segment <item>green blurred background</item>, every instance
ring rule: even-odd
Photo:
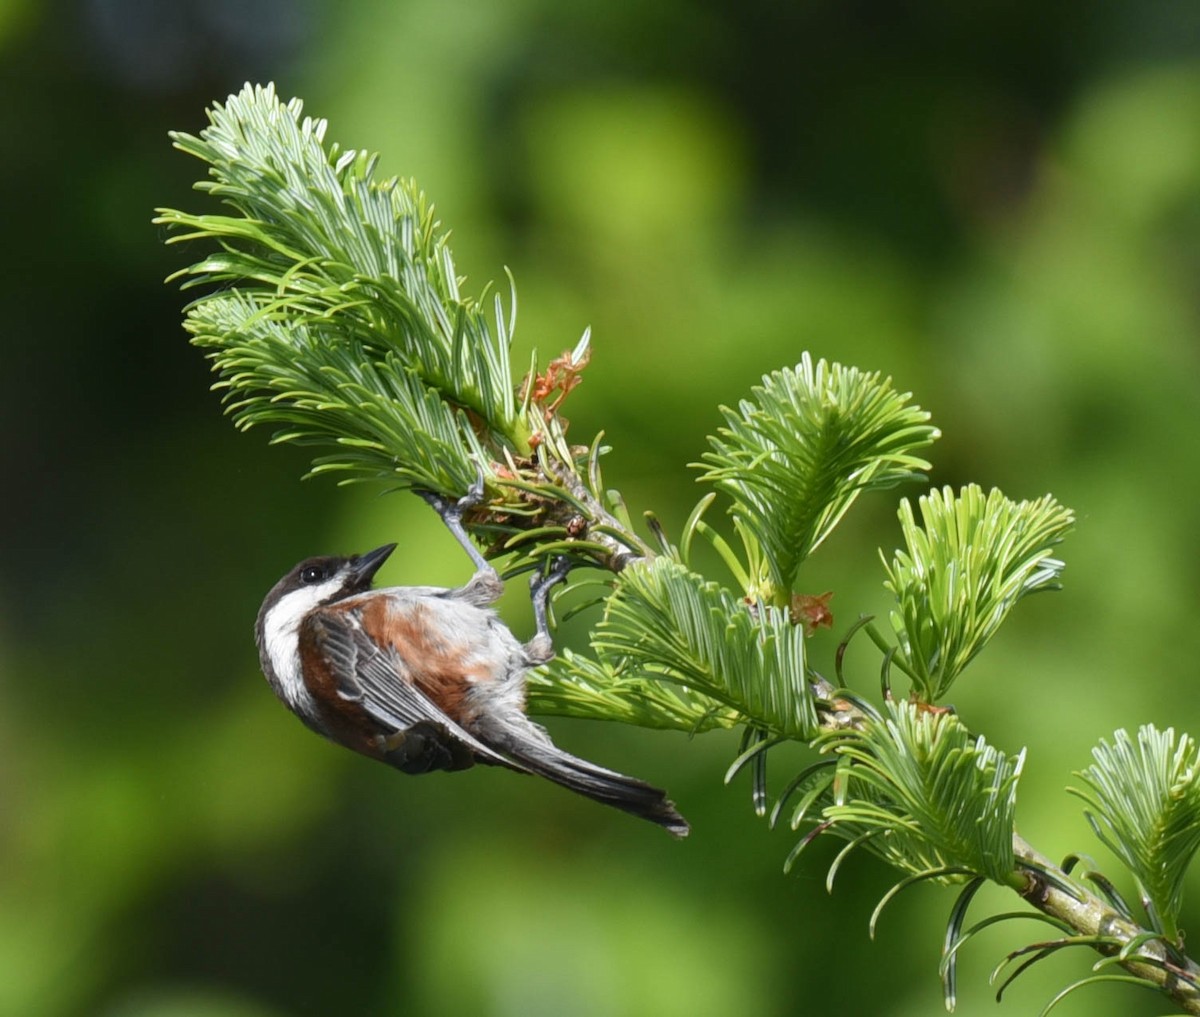
[[[435,200],[474,289],[512,269],[520,295],[516,361],[558,354],[592,326],[595,357],[567,410],[580,439],[606,430],[608,481],[676,532],[698,493],[690,470],[725,403],[804,351],[893,375],[942,426],[933,483],[998,485],[1015,498],[1052,492],[1078,512],[1063,593],[1030,601],[954,689],[967,723],[1009,751],[1030,747],[1018,812],[1023,833],[1049,855],[1099,850],[1063,788],[1100,736],[1150,720],[1200,733],[1197,676],[1200,270],[1200,4],[853,2],[698,4],[612,0],[182,2],[0,0],[5,395],[0,404],[7,544],[0,584],[0,1016],[263,1017],[334,1014],[517,1015],[935,1014],[942,1011],[935,967],[951,893],[923,887],[895,901],[871,944],[866,919],[891,876],[866,855],[846,866],[832,897],[822,887],[833,845],[818,844],[789,877],[779,871],[794,838],[753,818],[744,782],[722,786],[734,735],[695,738],[562,720],[549,726],[565,747],[666,786],[695,827],[686,843],[549,786],[490,771],[410,780],[317,740],[275,703],[258,673],[250,626],[264,591],[301,556],[401,541],[383,580],[451,584],[466,578],[467,563],[418,500],[300,480],[305,455],[232,430],[179,323],[184,298],[161,280],[200,252],[162,246],[152,207],[202,208],[189,186],[203,168],[168,147],[168,129],[199,130],[205,106],[252,79],[302,97],[342,144],[380,150],[385,173],[415,176]],[[812,641],[815,665],[828,670],[839,632],[861,611],[886,611],[876,548],[896,545],[895,500],[865,500],[809,565],[807,591],[834,590],[835,630]],[[1030,924],[987,934],[964,953],[959,1014],[1029,1014],[1089,963],[1082,954],[1052,960],[995,1008],[985,974],[1006,949],[1044,933]],[[1157,998],[1120,987],[1088,990],[1061,1014],[1154,1014]],[[850,651],[851,681],[871,692],[879,659],[863,642]],[[519,633],[531,622],[516,590],[503,609]],[[1184,926],[1200,925],[1200,886],[1193,880]],[[805,758],[777,756],[775,786]],[[997,892],[977,912],[1016,903]],[[562,637],[583,644],[584,622]]]

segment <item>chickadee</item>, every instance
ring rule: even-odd
[[[554,657],[545,610],[550,587],[566,573],[560,570],[535,578],[532,587],[537,633],[526,645],[519,642],[490,607],[504,589],[500,577],[470,542],[461,523],[462,512],[482,497],[482,484],[457,503],[426,495],[477,565],[474,577],[463,588],[393,587],[371,590],[372,578],[397,545],[388,544],[360,556],[308,558],[289,571],[268,593],[257,616],[256,636],[263,673],[278,697],[311,729],[337,743],[411,774],[467,768],[478,762],[542,776],[580,794],[661,825],[678,838],[687,835],[689,827],[662,790],[563,752],[524,714],[526,670]]]

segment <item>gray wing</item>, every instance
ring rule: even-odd
[[[525,769],[503,757],[450,718],[409,679],[407,667],[394,648],[378,648],[361,629],[356,612],[333,608],[312,613],[308,622],[334,674],[338,696],[364,709],[382,728],[381,755],[385,761],[407,773],[464,769],[478,762],[521,770]]]

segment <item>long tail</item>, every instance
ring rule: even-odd
[[[523,741],[518,745],[506,745],[506,753],[527,770],[598,802],[624,811],[662,826],[676,838],[686,837],[691,828],[663,791],[644,782],[607,769],[564,752],[549,744]]]

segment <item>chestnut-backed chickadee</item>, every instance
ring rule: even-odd
[[[477,565],[474,577],[461,588],[413,587],[370,588],[374,575],[397,545],[391,543],[359,556],[310,558],[297,565],[270,590],[257,616],[256,635],[263,672],[276,694],[309,728],[340,744],[411,774],[467,768],[478,762],[539,775],[595,800],[649,820],[682,838],[690,827],[660,789],[562,752],[524,712],[526,670],[554,657],[546,610],[549,588],[565,574],[564,567],[533,579],[532,588],[537,634],[526,644],[520,643],[490,608],[504,587],[496,571],[471,544],[461,523],[461,514],[482,496],[482,484],[457,503],[426,495]]]

